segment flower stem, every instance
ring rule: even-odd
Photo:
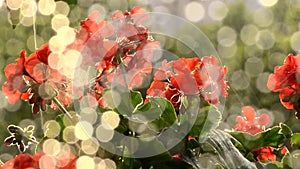
[[[72,120],[72,116],[70,114],[60,102],[55,96],[53,99],[53,100],[58,106],[58,107],[61,111],[62,112],[67,115],[70,119],[71,120]]]
[[[27,139],[36,144],[38,144],[40,143],[35,140],[27,137]]]

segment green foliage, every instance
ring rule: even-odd
[[[279,126],[275,126],[255,135],[247,134],[249,133],[239,132],[230,132],[230,135],[236,139],[243,147],[246,152],[251,152],[251,150],[262,147],[269,146],[276,148],[280,147],[281,145],[285,143],[285,138],[290,138],[291,134],[291,130],[285,125],[281,124]]]

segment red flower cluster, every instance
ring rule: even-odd
[[[94,12],[85,20],[81,22],[81,29],[77,33],[76,39],[73,44],[69,45],[67,50],[74,49],[82,53],[83,61],[82,66],[95,66],[98,72],[96,76],[95,81],[90,87],[89,95],[97,98],[99,106],[105,106],[105,102],[102,97],[102,94],[105,89],[109,89],[112,83],[117,83],[130,88],[130,89],[141,84],[145,76],[152,72],[152,67],[151,60],[154,54],[155,49],[159,46],[159,42],[154,41],[149,32],[148,28],[141,25],[144,22],[150,18],[141,7],[135,7],[129,12],[127,11],[124,13],[117,11],[111,16],[114,21],[114,25],[106,21],[97,22],[98,13]]]
[[[32,156],[33,155],[27,154],[21,154],[17,155],[14,159],[7,161],[4,165],[0,166],[0,169],[41,169],[47,167],[45,166],[50,167],[56,169],[76,169],[76,157],[70,152],[66,152],[57,157],[49,156],[48,156],[43,153],[38,153]]]
[[[15,64],[8,64],[4,70],[7,80],[2,87],[3,92],[8,98],[9,103],[14,104],[20,99],[25,100],[29,100],[29,104],[33,104],[33,113],[35,114],[42,110],[42,111],[46,111],[46,105],[51,105],[52,108],[56,108],[56,106],[52,101],[53,98],[56,97],[62,102],[64,106],[68,106],[71,101],[71,97],[69,93],[70,88],[69,84],[69,79],[57,71],[48,66],[48,57],[51,53],[47,43],[39,48],[36,52],[32,54],[26,59],[26,50],[21,50],[20,57]]]
[[[299,119],[300,117],[300,85],[299,81],[300,75],[300,55],[294,56],[293,54],[289,54],[285,60],[283,65],[281,66],[276,66],[274,69],[274,74],[270,75],[268,80],[267,87],[274,92],[280,92],[279,96],[281,101],[282,105],[288,109],[295,109],[298,113],[296,114]]]
[[[162,63],[162,66],[155,74],[154,80],[151,85],[147,92],[147,96],[157,96],[164,97],[170,101],[175,107],[179,107],[181,105],[182,101],[184,95],[198,95],[203,98],[208,102],[214,104],[219,104],[219,96],[227,97],[228,94],[227,91],[230,88],[224,78],[227,72],[227,68],[218,66],[218,61],[215,57],[211,56],[206,56],[201,59],[199,58],[180,58],[179,60],[168,62],[165,59]]]
[[[256,112],[255,111],[252,107],[248,106],[244,106],[243,108],[242,106],[242,111],[245,117],[237,116],[236,120],[237,124],[233,127],[236,131],[245,132],[254,135],[263,131],[263,126],[265,126],[269,124],[270,120],[268,115],[267,114],[263,114],[258,117],[254,117],[256,116]],[[251,151],[254,155],[259,161],[263,161],[267,160],[276,161],[276,156],[277,155],[273,154],[274,148],[269,146],[265,146],[267,147],[263,147],[255,149]],[[285,153],[287,152],[282,152]]]
[[[271,161],[276,161],[276,156],[277,155],[273,154],[274,148],[267,146],[268,147],[263,147],[252,150],[251,152],[256,156],[257,160],[262,161],[270,160]]]
[[[243,113],[245,117],[237,116],[236,119],[237,124],[233,128],[237,131],[250,133],[250,134],[254,135],[258,133],[263,131],[263,128],[261,127],[268,125],[270,121],[269,116],[266,114],[262,114],[262,115],[258,117],[254,117],[256,116],[256,112],[255,111],[252,107],[248,106],[244,106],[243,108],[242,106],[242,113]]]

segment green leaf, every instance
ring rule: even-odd
[[[141,93],[137,91],[130,91],[121,86],[117,86],[110,90],[105,90],[102,97],[103,97],[106,103],[108,108],[112,109],[122,115],[129,117],[131,117],[134,112],[143,104],[143,99]]]
[[[270,146],[276,148],[278,148],[280,144],[284,143],[284,140],[287,136],[282,133],[282,131],[283,131],[281,126],[275,126],[265,131],[255,135],[247,134],[249,133],[239,132],[232,132],[230,133],[231,135],[232,136],[241,143],[247,152],[249,152],[254,149],[257,148],[266,146]]]
[[[279,123],[279,125],[281,128],[280,133],[282,134],[287,138],[291,138],[293,134],[292,130],[285,124],[283,123]]]
[[[139,109],[139,112],[135,113],[135,117],[141,117],[145,118],[143,120],[148,122],[148,126],[152,129],[158,131],[164,128],[172,126],[176,121],[177,123],[177,116],[173,106],[169,101],[163,98],[159,97],[149,97],[149,104],[144,105],[148,108],[143,108]],[[149,107],[150,104],[150,109]]]
[[[291,143],[294,149],[295,148],[300,148],[300,133],[294,133],[291,139]]]
[[[130,91],[131,101],[131,103],[133,107],[137,107],[143,104],[143,99],[141,93],[137,91]]]

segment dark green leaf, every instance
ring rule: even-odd
[[[107,104],[107,107],[113,109],[120,114],[129,117],[131,117],[134,112],[143,104],[143,99],[140,93],[141,92],[134,91],[130,91],[121,86],[117,86],[113,88],[114,89],[104,91],[103,96],[104,99]]]
[[[280,133],[282,134],[287,138],[291,138],[293,134],[292,130],[285,124],[284,123],[280,123],[279,125],[281,128]]]
[[[134,108],[141,105],[142,103],[143,105],[143,99],[141,93],[137,91],[130,91],[131,99],[131,103]]]
[[[169,101],[163,98],[157,97],[150,97],[149,100],[150,105],[151,103],[151,108],[146,111],[142,112],[142,111],[139,112],[141,113],[137,114],[147,118],[146,119],[149,121],[149,127],[154,129],[155,130],[160,130],[164,128],[172,126],[176,121],[177,123],[177,116],[173,106]],[[146,105],[147,107],[149,106],[147,105]]]
[[[275,148],[279,147],[279,145],[283,143],[286,136],[281,132],[282,130],[281,126],[275,126],[261,133],[254,135],[242,132],[231,132],[230,134],[237,140],[241,143],[247,152],[249,152],[254,149],[257,148],[267,146],[275,147]]]

